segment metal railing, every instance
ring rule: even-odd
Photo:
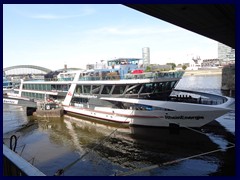
[[[130,73],[123,75],[125,76],[117,75],[99,75],[97,76],[93,74],[88,74],[84,76],[80,76],[79,79],[79,81],[90,81],[105,80],[109,80],[132,79],[150,79],[169,78],[180,78],[183,76],[184,72],[185,71],[177,71],[173,72],[149,72],[138,74],[130,74]],[[32,81],[40,81],[38,82],[45,81],[59,81],[63,82],[66,81],[71,81],[75,78],[72,77],[70,78],[47,78],[40,80],[31,80]],[[27,81],[31,81],[29,80],[27,80]]]
[[[47,176],[39,170],[13,151],[9,149],[6,145],[3,144],[3,175],[6,176]]]

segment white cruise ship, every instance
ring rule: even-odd
[[[67,113],[73,113],[78,115],[90,117],[95,119],[132,125],[148,126],[167,127],[174,125],[181,127],[200,127],[227,113],[231,109],[227,108],[235,101],[232,98],[216,95],[198,92],[180,90],[173,90],[183,75],[184,71],[162,72],[145,72],[138,67],[138,59],[127,59],[117,59],[108,61],[107,67],[103,68],[61,73],[55,80],[49,81],[30,81],[22,82],[19,92],[22,96],[37,99],[51,99],[61,101],[64,109]]]

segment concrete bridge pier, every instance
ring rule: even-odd
[[[230,65],[223,67],[222,72],[222,83],[221,90],[222,90],[228,93],[230,95],[228,96],[233,96],[235,92],[235,64],[231,65]]]

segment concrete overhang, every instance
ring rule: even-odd
[[[235,49],[235,4],[123,4],[126,6],[134,9],[157,18],[173,24],[183,28],[199,34],[212,39],[229,46]]]

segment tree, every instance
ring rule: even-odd
[[[184,70],[188,67],[185,65],[183,65],[182,68]]]
[[[176,64],[174,63],[168,63],[165,65],[171,65],[172,66],[172,70],[174,70],[176,66]]]
[[[145,70],[147,72],[151,72],[151,70],[152,70],[150,66],[147,66]]]

